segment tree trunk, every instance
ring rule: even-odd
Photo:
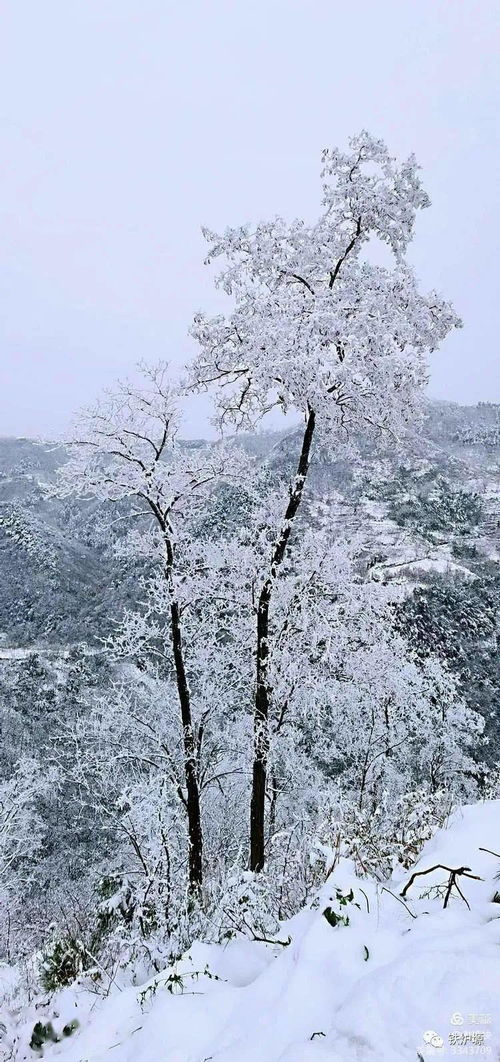
[[[182,723],[184,751],[184,762],[189,841],[189,880],[191,891],[199,892],[202,886],[203,872],[202,860],[203,852],[203,844],[196,749],[191,712],[190,693],[185,670],[178,602],[174,600],[171,604],[171,627],[175,668]]]
[[[290,538],[293,523],[300,505],[308,469],[315,426],[315,412],[309,408],[307,412],[306,423],[300,455],[295,476],[290,488],[290,494],[280,530],[273,549],[269,574],[263,585],[258,602],[257,619],[256,686],[254,709],[254,754],[250,816],[250,869],[257,872],[263,870],[265,855],[265,806],[269,741],[269,714],[271,693],[268,676],[269,652],[269,622],[273,588]]]
[[[189,868],[189,886],[192,894],[200,894],[203,880],[203,840],[198,773],[198,761],[192,717],[190,692],[185,668],[179,605],[174,593],[173,582],[174,551],[172,542],[168,534],[164,532],[167,559],[166,576],[171,595],[170,612],[172,645],[177,688],[181,714],[184,755],[184,768],[186,791],[186,806],[188,822],[189,850],[188,862]]]

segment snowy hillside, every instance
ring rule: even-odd
[[[408,442],[403,455],[397,447],[377,449],[372,443],[362,445],[354,463],[319,454],[312,467],[310,486],[305,498],[306,519],[314,523],[319,512],[341,536],[362,534],[373,579],[394,580],[414,585],[441,575],[474,578],[481,564],[498,560],[500,545],[500,474],[497,406],[462,407],[448,403],[431,403],[423,429]],[[49,497],[46,488],[65,459],[64,450],[25,439],[0,439],[0,560],[3,575],[0,591],[0,623],[6,645],[61,644],[95,640],[134,597],[135,579],[127,581],[124,594],[124,575],[114,559],[104,553],[105,542],[99,536],[99,506]],[[292,470],[298,441],[294,432],[243,436],[241,442],[257,460],[266,460],[279,476]],[[476,510],[473,501],[460,513],[469,499],[479,498]],[[429,511],[439,516],[429,522]]]
[[[101,999],[87,982],[60,992],[53,999],[16,1010],[15,984],[6,967],[1,972],[6,995],[2,1062],[36,1058],[30,1043],[35,1023],[50,1023],[59,1042],[46,1041],[39,1051],[47,1059],[62,1057],[68,1062],[212,1062],[421,1062],[464,1054],[500,1058],[500,908],[496,882],[500,861],[500,801],[463,807],[425,846],[415,866],[382,884],[356,875],[352,862],[341,857],[314,898],[292,919],[281,925],[275,944],[236,938],[224,946],[196,943],[176,965],[140,987],[127,987],[118,973]],[[447,899],[450,870],[460,871]]]

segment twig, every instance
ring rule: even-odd
[[[398,896],[384,886],[382,886],[382,891],[386,892],[403,905],[408,914],[414,919],[417,917],[409,908],[406,903],[402,900],[400,896]]]
[[[360,887],[359,886],[359,891],[363,894],[367,907],[367,913],[370,914],[370,907],[368,897],[364,890]]]

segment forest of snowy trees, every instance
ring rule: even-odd
[[[348,152],[326,151],[322,157],[322,208],[315,223],[278,219],[206,236],[228,311],[216,317],[196,314],[192,328],[198,352],[180,378],[165,364],[143,364],[76,416],[74,428],[36,488],[40,506],[3,496],[0,524],[6,570],[13,547],[37,568],[43,588],[24,609],[11,568],[9,598],[0,602],[12,625],[0,649],[0,962],[18,978],[9,996],[11,1011],[77,984],[105,997],[174,969],[191,946],[251,942],[282,955],[293,936],[282,926],[318,898],[335,869],[347,859],[371,900],[397,872],[408,878],[422,850],[460,805],[494,801],[500,791],[497,638],[499,584],[497,557],[479,551],[487,512],[480,493],[431,470],[428,459],[415,477],[409,456],[425,420],[428,357],[461,321],[438,293],[421,291],[407,257],[416,215],[429,205],[414,158],[398,163],[381,142],[364,133],[351,140]],[[213,399],[217,438],[190,442],[181,434],[184,405],[201,392]],[[459,423],[456,444],[494,455],[499,418],[493,406],[478,427]],[[72,639],[61,635],[60,597],[49,592],[62,534],[75,550],[73,563],[63,562]],[[4,1021],[8,1060],[52,1049],[53,1026],[39,1020],[27,1049]],[[341,489],[335,488],[336,508],[324,502],[331,460],[364,499],[343,516]],[[348,926],[352,889],[343,885],[323,911],[328,930]],[[394,555],[374,550],[371,519],[381,508],[398,545]],[[281,433],[258,435],[271,410],[291,415]],[[382,471],[359,482],[371,453]],[[39,534],[45,505],[54,538]],[[406,550],[410,535],[418,535],[423,554]],[[406,918],[406,892],[392,904]],[[64,512],[64,528],[55,528],[53,513]],[[438,567],[444,540],[447,564]]]

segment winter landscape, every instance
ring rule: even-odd
[[[498,646],[500,587],[500,404],[487,380],[481,402],[438,400],[428,388],[433,362],[463,327],[458,305],[421,281],[411,258],[421,218],[431,214],[425,174],[414,155],[394,153],[391,144],[364,129],[323,151],[317,162],[317,204],[307,203],[307,218],[279,214],[204,232],[207,273],[217,296],[193,292],[187,357],[138,358],[68,412],[65,431],[5,433],[0,443],[0,1061],[58,1059],[79,1062],[421,1062],[462,1056],[500,1059],[500,681]],[[197,432],[187,428],[200,408],[210,413]],[[438,235],[429,253],[440,259]]]

